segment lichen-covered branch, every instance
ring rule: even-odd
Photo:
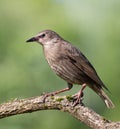
[[[44,95],[41,96],[32,98],[24,99],[19,99],[21,100],[16,99],[12,101],[7,102],[0,105],[0,118],[4,118],[10,116],[19,114],[28,113],[41,110],[48,110],[50,109],[59,110],[70,113],[71,115],[80,121],[84,123],[88,126],[94,129],[120,129],[120,122],[112,122],[103,118],[103,117],[98,114],[91,109],[88,108],[84,106],[78,105],[74,107],[73,106],[73,102],[72,97],[68,96],[61,96],[63,97],[57,96],[55,96],[47,97],[44,102],[43,99]]]

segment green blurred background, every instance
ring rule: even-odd
[[[49,92],[66,87],[66,83],[55,75],[51,70],[48,65],[44,57],[42,49],[40,45],[36,43],[31,43],[27,44],[25,41],[35,35],[40,31],[46,29],[52,29],[58,33],[67,40],[71,42],[81,50],[88,58],[96,69],[99,75],[103,81],[110,90],[112,94],[108,93],[110,97],[116,105],[116,109],[107,109],[103,102],[101,100],[91,89],[87,88],[85,91],[84,102],[86,105],[105,117],[105,118],[110,119],[115,121],[120,120],[120,100],[119,96],[120,92],[119,87],[120,79],[120,68],[119,70],[120,62],[120,4],[120,0],[84,0],[73,0],[75,1],[67,0],[20,0],[0,0],[0,103],[2,103],[15,98],[25,98],[35,96],[39,96],[43,92]],[[81,123],[77,120],[68,114],[58,111],[41,111],[28,114],[14,116],[3,119],[0,120],[0,129],[62,129],[74,129],[72,128],[79,129],[89,129],[87,126]],[[80,88],[80,86],[75,85],[73,89],[69,92],[63,93],[64,95],[69,94],[73,94],[77,92]]]

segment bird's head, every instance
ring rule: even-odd
[[[45,30],[40,32],[37,34],[37,35],[27,40],[26,42],[37,42],[44,46],[46,44],[51,44],[57,42],[57,39],[58,41],[61,37],[55,32],[51,30]]]

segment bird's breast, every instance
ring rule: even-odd
[[[47,61],[51,68],[54,69],[53,67],[57,65],[59,60],[58,61],[60,53],[58,47],[54,46],[44,46],[44,54]]]

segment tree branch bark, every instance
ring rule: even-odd
[[[42,96],[32,98],[22,99],[16,99],[12,101],[7,102],[0,105],[0,119],[3,118],[8,117],[14,115],[26,113],[29,113],[40,110],[61,110],[61,111],[70,113],[71,115],[80,121],[84,123],[88,126],[94,129],[120,129],[120,122],[111,122],[111,121],[104,118],[95,112],[91,109],[88,108],[84,106],[78,105],[74,107],[73,106],[73,98],[69,96],[65,96],[59,97],[61,96],[54,96],[48,97],[45,99],[45,103],[43,100],[44,95],[40,95]]]

